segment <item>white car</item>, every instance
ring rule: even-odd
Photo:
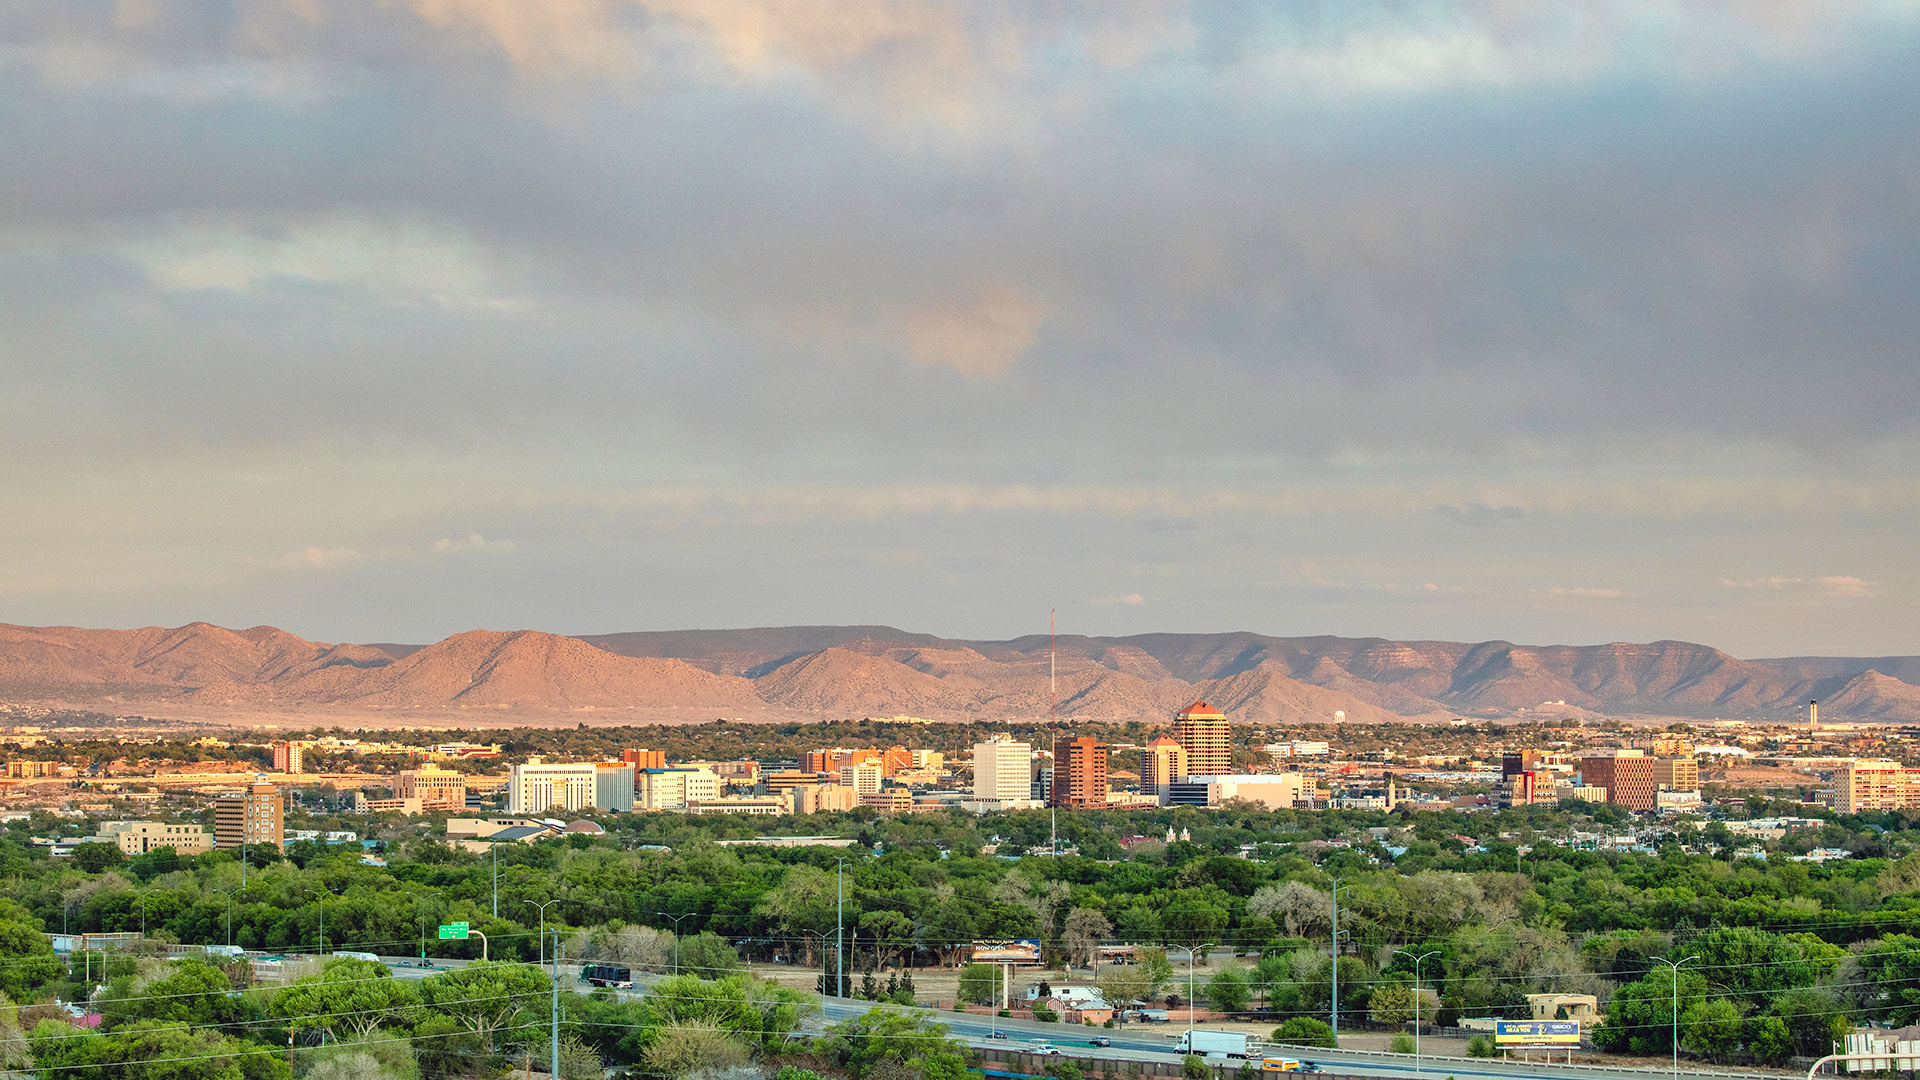
[[[1045,1055],[1061,1055],[1062,1051],[1057,1047],[1050,1044],[1037,1044],[1034,1049],[1034,1053]]]

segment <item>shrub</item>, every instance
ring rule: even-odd
[[[1305,1046],[1335,1049],[1337,1044],[1333,1031],[1327,1023],[1310,1017],[1294,1017],[1281,1024],[1273,1033],[1271,1041],[1288,1045]]]
[[[1495,1047],[1492,1039],[1483,1034],[1476,1034],[1470,1038],[1467,1049],[1469,1056],[1477,1058],[1490,1058],[1495,1056]]]
[[[1416,1052],[1417,1046],[1416,1042],[1412,1036],[1405,1032],[1398,1032],[1392,1038],[1390,1044],[1391,1052],[1402,1054],[1412,1054]]]

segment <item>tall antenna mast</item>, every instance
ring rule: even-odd
[[[1056,609],[1050,609],[1049,681],[1050,687],[1049,737],[1054,744],[1054,758],[1052,780],[1049,786],[1049,797],[1051,820],[1050,855],[1058,855],[1057,825],[1058,798],[1056,794],[1060,779],[1060,764],[1057,753],[1058,738],[1054,728],[1057,721],[1056,649],[1057,645]]]

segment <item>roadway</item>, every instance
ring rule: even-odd
[[[1417,1062],[1413,1056],[1389,1052],[1268,1045],[1267,1056],[1283,1056],[1316,1063],[1327,1073],[1377,1078],[1476,1078],[1480,1080],[1659,1080],[1666,1077],[1754,1080],[1758,1078],[1799,1074],[1655,1069],[1612,1066],[1428,1056]],[[1039,1045],[1057,1046],[1064,1056],[1097,1060],[1169,1061],[1180,1057],[1173,1044],[1185,1030],[1183,1025],[1134,1023],[1110,1029],[919,1009],[929,1020],[946,1026],[951,1036],[975,1048],[1032,1052]],[[805,1021],[809,1031],[854,1018],[879,1006],[863,999],[820,997],[821,1014]],[[466,960],[430,958],[424,968],[417,957],[380,957],[397,978],[417,979],[466,966]],[[615,992],[628,999],[645,994],[646,985],[662,976],[639,973],[634,989]],[[561,973],[569,988],[577,987],[581,966],[562,962]],[[1089,1041],[1099,1037],[1111,1038],[1112,1046],[1096,1047]]]

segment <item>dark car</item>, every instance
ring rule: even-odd
[[[1302,1060],[1298,1071],[1308,1073],[1318,1073],[1322,1071],[1321,1067],[1317,1063],[1310,1061]]]
[[[1097,1047],[1112,1047],[1112,1041],[1110,1037],[1104,1036],[1097,1036],[1090,1039],[1089,1045]]]
[[[1007,1033],[1000,1031],[995,1031],[990,1034],[990,1039],[1004,1040],[1008,1038]]]

